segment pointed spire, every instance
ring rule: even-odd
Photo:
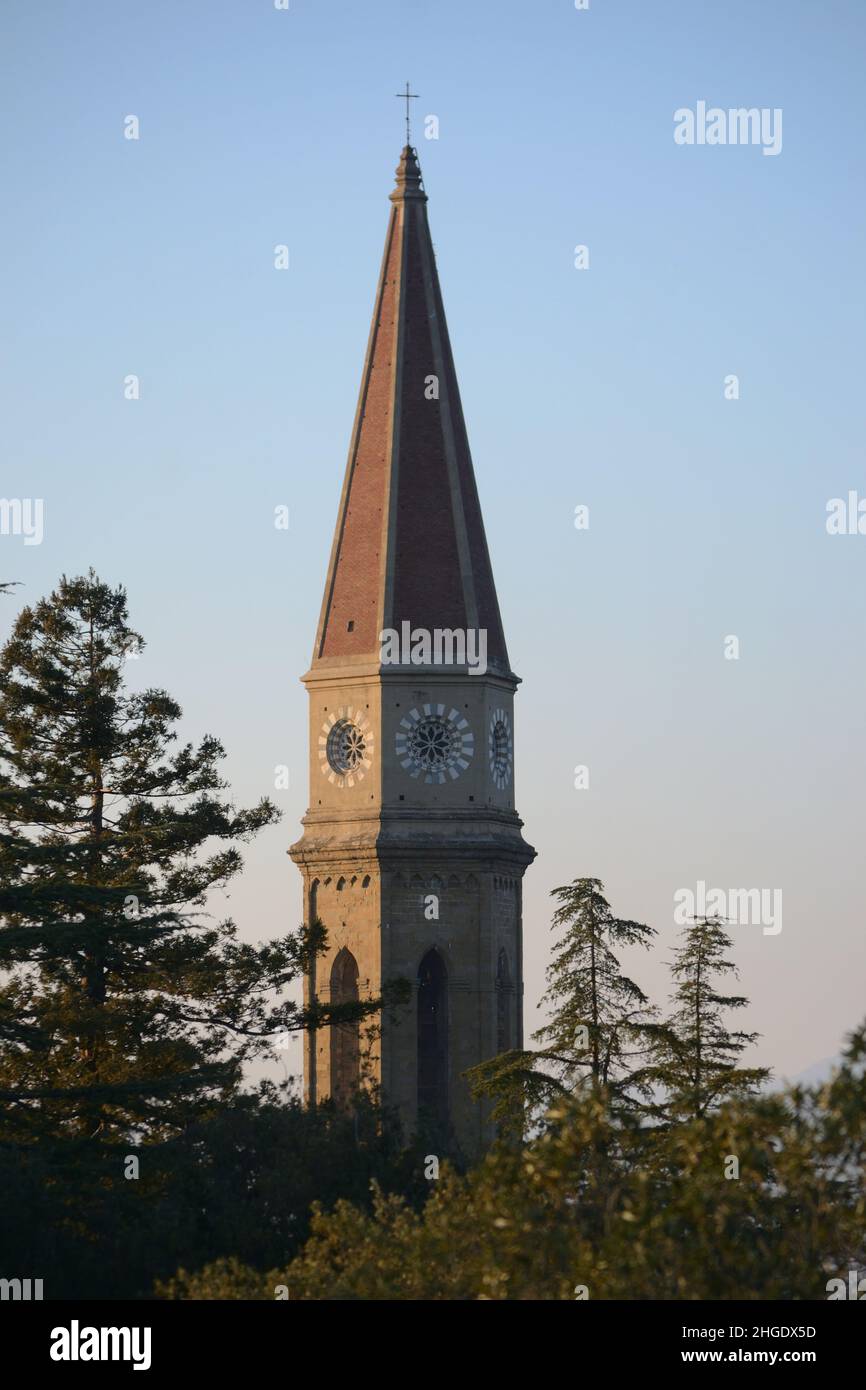
[[[400,155],[382,265],[313,661],[314,667],[379,663],[381,631],[401,631],[405,621],[414,629],[486,629],[488,668],[509,676],[510,671],[426,213],[426,199],[416,150],[407,144]]]

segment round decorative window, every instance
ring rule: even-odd
[[[341,787],[346,786],[350,787],[362,779],[371,764],[373,749],[373,739],[368,720],[360,713],[350,708],[341,708],[323,724],[319,742],[319,754],[321,770],[331,782]]]
[[[425,704],[422,709],[412,709],[402,721],[396,736],[396,754],[402,765],[414,779],[423,776],[425,782],[442,784],[448,779],[454,780],[467,768],[474,751],[474,738],[467,721],[455,708],[446,713],[445,704]]]
[[[356,770],[363,762],[366,746],[364,733],[357,725],[347,720],[338,720],[331,730],[327,740],[327,758],[331,767],[335,772],[343,774]]]
[[[488,748],[490,772],[495,785],[500,790],[504,790],[510,782],[513,769],[513,742],[508,714],[501,708],[492,713],[489,729]]]

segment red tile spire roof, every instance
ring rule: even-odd
[[[407,144],[400,156],[372,322],[313,660],[314,668],[377,661],[382,631],[410,622],[412,629],[487,629],[487,667],[507,675],[510,671],[426,212],[426,199],[416,150]]]

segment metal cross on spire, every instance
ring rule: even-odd
[[[410,99],[418,99],[418,94],[411,93],[409,81],[407,81],[405,91],[394,95],[398,98],[406,100],[406,142],[407,146],[411,145],[410,134]]]

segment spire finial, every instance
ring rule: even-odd
[[[402,150],[396,172],[396,181],[395,188],[389,196],[392,202],[397,203],[411,201],[427,202],[426,192],[424,192],[420,168],[415,150],[408,143]]]
[[[411,93],[410,88],[410,84],[407,80],[405,91],[394,95],[398,98],[406,101],[406,145],[411,146],[410,131],[410,99],[418,99],[418,94]]]

